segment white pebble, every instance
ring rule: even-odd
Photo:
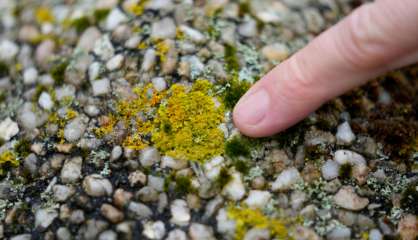
[[[344,226],[337,226],[327,234],[327,240],[350,240],[351,238],[351,229]]]
[[[89,80],[92,81],[97,79],[100,75],[102,68],[101,69],[101,64],[98,62],[94,62],[89,66],[88,71]]]
[[[231,174],[232,179],[226,184],[222,191],[222,194],[228,198],[228,199],[233,201],[237,201],[243,198],[244,197],[246,192],[244,184],[243,184],[241,175],[239,172],[235,172]]]
[[[160,158],[160,154],[156,148],[152,147],[148,147],[142,150],[141,151],[139,159],[142,166],[147,167],[149,167],[160,161],[161,157]]]
[[[118,8],[113,8],[112,10],[107,17],[106,21],[106,25],[105,25],[107,30],[113,30],[120,24],[128,21],[128,17]]]
[[[340,164],[342,165],[343,164],[349,163],[353,165],[357,165],[361,164],[366,165],[366,161],[363,156],[355,152],[348,150],[337,150],[334,154],[334,160]]]
[[[110,92],[110,83],[109,79],[105,78],[104,79],[96,80],[95,80],[91,82],[93,91],[93,95],[95,96],[99,96],[104,95]]]
[[[160,92],[161,91],[165,90],[167,88],[167,84],[163,77],[155,77],[157,78],[153,78],[152,81],[153,85],[156,90]]]
[[[82,185],[84,190],[89,196],[98,197],[105,196],[109,196],[111,195],[113,191],[113,187],[110,181],[100,175],[96,174],[92,174],[92,175],[87,176],[83,181]]]
[[[5,140],[3,141],[8,141],[13,137],[19,133],[19,128],[17,123],[15,122],[10,118],[7,118],[1,122],[0,125],[0,139]]]
[[[144,224],[144,226],[143,235],[150,239],[162,239],[164,236],[166,232],[165,226],[163,222],[162,221],[159,221],[155,222],[148,222]]]
[[[39,230],[44,230],[48,228],[52,223],[57,216],[58,218],[58,213],[56,210],[52,209],[38,209],[35,213],[35,227],[41,229]]]
[[[248,197],[244,201],[246,205],[247,205],[251,208],[262,208],[268,203],[271,198],[271,193],[267,191],[255,190],[251,190],[249,193]]]
[[[76,141],[81,138],[85,131],[86,127],[86,126],[83,119],[81,117],[77,117],[69,122],[65,127],[64,130],[64,137],[67,141],[72,142]]]
[[[170,211],[172,216],[170,220],[170,222],[179,226],[184,226],[188,225],[191,218],[190,211],[185,200],[179,199],[175,199],[172,203],[170,207]]]
[[[103,36],[95,42],[93,52],[103,60],[109,60],[114,54],[114,48],[112,44],[108,35],[105,35]]]
[[[38,72],[35,67],[31,67],[24,70],[23,77],[23,81],[25,85],[30,85],[35,84],[38,77]]]
[[[364,208],[368,205],[369,201],[367,198],[363,198],[357,195],[353,187],[349,186],[343,186],[339,190],[334,197],[334,200],[335,204],[345,209],[356,211]]]
[[[291,186],[298,182],[302,180],[302,179],[297,169],[293,167],[286,169],[282,172],[280,174],[273,183],[272,186],[272,190],[275,191],[281,191],[288,190],[292,187]]]
[[[109,60],[108,61],[106,64],[106,68],[110,71],[113,71],[121,68],[122,64],[123,64],[124,58],[122,54],[117,54],[119,55],[116,55]]]
[[[337,162],[332,160],[327,160],[321,168],[322,175],[325,180],[331,180],[339,176],[339,170],[340,166]]]
[[[151,37],[154,39],[159,39],[174,38],[176,35],[176,26],[174,22],[171,18],[165,17],[167,18],[164,18],[159,21],[153,22],[151,30]]]
[[[371,229],[369,233],[369,240],[382,240],[383,238],[383,236],[381,232],[377,229]]]
[[[355,140],[355,136],[348,122],[345,122],[338,126],[336,136],[337,142],[344,144],[350,144]]]
[[[45,92],[42,92],[40,96],[39,95],[38,103],[43,109],[47,110],[51,110],[53,108],[54,104],[51,97],[49,93]]]
[[[19,50],[19,49],[18,45],[11,41],[6,39],[3,39],[0,43],[0,60],[5,61],[7,62],[12,60],[17,54]]]
[[[200,32],[197,30],[192,28],[185,25],[181,25],[179,28],[188,38],[194,42],[199,43],[201,43],[205,41],[206,39],[205,35],[204,35]]]

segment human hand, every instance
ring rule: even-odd
[[[361,6],[350,15],[334,26],[320,35],[305,47],[290,58],[273,69],[259,81],[240,99],[233,112],[234,124],[246,135],[254,137],[268,136],[286,129],[307,116],[325,102],[355,87],[360,85],[377,76],[391,70],[414,63],[418,61],[418,0],[404,0],[400,1],[388,0],[378,0],[378,1]]]

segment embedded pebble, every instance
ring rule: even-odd
[[[38,209],[35,213],[35,227],[42,231],[48,228],[52,223],[58,216],[58,212],[56,210],[50,209]]]
[[[139,159],[142,166],[147,167],[149,167],[159,162],[161,158],[160,154],[156,148],[152,147],[147,147],[149,148],[146,148],[141,151]]]
[[[54,104],[50,95],[46,92],[42,92],[40,96],[39,95],[38,103],[43,109],[47,110],[51,110],[53,108]]]
[[[369,200],[367,198],[363,198],[357,195],[355,192],[354,188],[350,186],[344,186],[340,188],[340,189],[334,197],[334,202],[339,206],[346,209],[351,210],[357,211],[363,209],[369,204]]]
[[[231,178],[232,178],[225,186],[222,191],[222,194],[226,196],[229,200],[237,201],[243,198],[244,197],[246,192],[245,187],[242,181],[242,177],[240,173],[239,172],[235,172],[231,174]]]
[[[179,226],[187,226],[191,218],[190,211],[187,205],[187,202],[181,199],[177,199],[172,202],[172,203],[170,207],[171,216],[170,222]]]
[[[106,68],[110,71],[113,71],[121,68],[122,64],[123,64],[124,58],[122,54],[119,54],[112,57],[112,58],[108,60],[106,64]]]
[[[113,191],[113,187],[110,181],[102,176],[97,174],[93,174],[88,176],[84,178],[82,185],[85,192],[89,195],[94,197],[109,196],[111,195]]]
[[[334,154],[334,160],[338,163],[342,165],[348,163],[354,165],[358,165],[360,164],[365,165],[367,164],[365,158],[361,155],[355,152],[348,150],[337,150]]]
[[[245,204],[252,208],[262,208],[268,203],[271,198],[271,193],[267,191],[253,190],[251,190],[248,195],[248,197],[244,200]]]
[[[348,122],[345,122],[338,126],[336,136],[337,142],[339,142],[343,144],[350,144],[355,140],[355,136],[351,129],[351,128]]]
[[[9,118],[7,118],[0,122],[0,139],[4,141],[8,141],[19,133],[19,129],[18,124],[8,117]]]
[[[328,239],[326,240],[350,240],[351,238],[351,229],[344,226],[337,226],[327,234],[326,238]]]
[[[339,170],[340,166],[336,161],[330,160],[328,160],[322,165],[321,170],[323,178],[327,180],[331,180],[337,178],[339,174]]]
[[[74,183],[78,181],[81,177],[81,170],[83,161],[81,157],[75,157],[71,159],[66,161],[63,166],[61,171],[61,175],[60,177],[62,182],[65,183]]]
[[[171,18],[166,17],[158,21],[156,21],[152,23],[151,32],[151,37],[154,39],[159,39],[174,38],[176,34],[176,26],[174,22]]]
[[[108,35],[104,35],[95,42],[93,50],[95,54],[101,58],[103,60],[108,60],[112,57],[114,56],[114,48],[112,44]]]
[[[270,45],[268,45],[262,48],[261,52],[265,58],[266,57],[269,61],[277,62],[280,62],[288,58],[289,54],[290,54],[289,51],[288,47],[284,44],[280,43],[274,43]]]
[[[273,182],[271,187],[273,191],[282,191],[289,190],[294,184],[298,182],[302,179],[297,169],[292,167],[293,168],[290,168],[286,169],[279,174],[274,182]]]
[[[93,94],[95,96],[100,96],[108,94],[110,91],[110,83],[109,79],[105,78],[103,79],[95,80],[91,82],[92,86]]]
[[[165,236],[166,232],[165,226],[163,222],[161,221],[157,221],[155,222],[148,222],[144,224],[144,226],[143,235],[147,237],[149,239],[161,239]]]
[[[192,223],[189,228],[189,235],[192,240],[214,240],[216,239],[213,234],[213,229],[209,226],[204,225],[199,223]]]
[[[84,133],[86,129],[85,120],[80,117],[77,117],[69,122],[65,127],[64,130],[64,136],[67,141],[72,142],[76,141],[80,139]]]
[[[17,44],[11,41],[6,39],[2,39],[0,42],[0,60],[3,61],[7,62],[12,60],[17,54],[19,50],[19,48]]]
[[[120,24],[128,21],[128,17],[118,8],[114,8],[109,14],[106,20],[105,28],[108,30],[112,30],[116,28]]]
[[[38,72],[36,68],[32,67],[24,70],[23,75],[23,81],[25,85],[31,85],[36,83],[38,76]]]

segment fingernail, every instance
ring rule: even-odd
[[[263,120],[266,115],[269,108],[270,98],[266,90],[261,88],[252,93],[245,95],[239,101],[235,108],[235,115],[237,119],[234,119],[234,121],[238,121],[243,124],[250,125],[256,125]]]

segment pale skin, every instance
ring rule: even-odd
[[[418,62],[418,0],[378,0],[359,7],[343,20],[320,35],[306,46],[291,57],[274,68],[252,87],[240,100],[234,109],[233,114],[234,123],[244,135],[254,137],[269,136],[284,130],[303,119],[327,101],[363,84],[372,79],[389,71]]]

